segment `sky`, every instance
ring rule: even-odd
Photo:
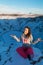
[[[0,0],[0,13],[20,13],[23,14],[21,13],[29,14],[27,13],[38,14],[43,14],[43,0]]]

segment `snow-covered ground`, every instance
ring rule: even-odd
[[[39,37],[43,39],[43,16],[42,17],[35,17],[35,18],[16,18],[16,19],[0,19],[0,65],[43,65],[43,57],[40,56],[43,56],[43,41],[40,42],[34,45],[32,45],[34,51],[34,57],[33,60],[37,61],[36,64],[30,64],[30,61],[27,59],[22,58],[16,51],[16,48],[17,48],[19,47],[22,46],[22,43],[21,42],[19,43],[10,36],[11,34],[15,34],[17,36],[20,37],[21,34],[21,35],[25,26],[29,26],[31,29],[34,38],[34,40],[37,39]],[[38,62],[38,59],[40,58],[40,60],[39,60],[40,62]],[[41,57],[41,58],[40,57]]]

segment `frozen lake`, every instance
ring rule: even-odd
[[[16,48],[20,47],[21,45],[22,47],[22,43],[21,42],[19,43],[10,36],[11,34],[15,34],[16,36],[20,37],[23,31],[25,26],[29,26],[31,28],[32,34],[34,38],[34,40],[38,38],[39,37],[43,39],[43,16],[39,17],[31,18],[23,18],[9,19],[0,19],[0,65],[32,65],[34,64],[30,64],[30,61],[27,59],[22,58],[16,51]],[[34,52],[34,58],[32,59],[37,60],[38,60],[39,57],[43,56],[43,41],[40,42],[34,45],[32,45]],[[43,65],[43,58],[41,58],[40,62],[38,62],[35,64],[34,65]]]

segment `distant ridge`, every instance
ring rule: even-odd
[[[39,14],[0,14],[0,19],[13,19],[21,17],[27,18],[28,17],[35,18],[33,17],[43,16],[43,15]]]

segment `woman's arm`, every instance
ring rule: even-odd
[[[20,42],[20,40],[17,36],[16,38],[16,35],[9,35],[12,37],[18,42]]]
[[[39,38],[35,41],[31,43],[35,44],[41,41],[41,38]]]
[[[34,44],[39,43],[37,42],[43,41],[42,39],[41,41],[41,38],[36,39],[38,40],[33,41],[33,37],[31,33],[31,43]]]

